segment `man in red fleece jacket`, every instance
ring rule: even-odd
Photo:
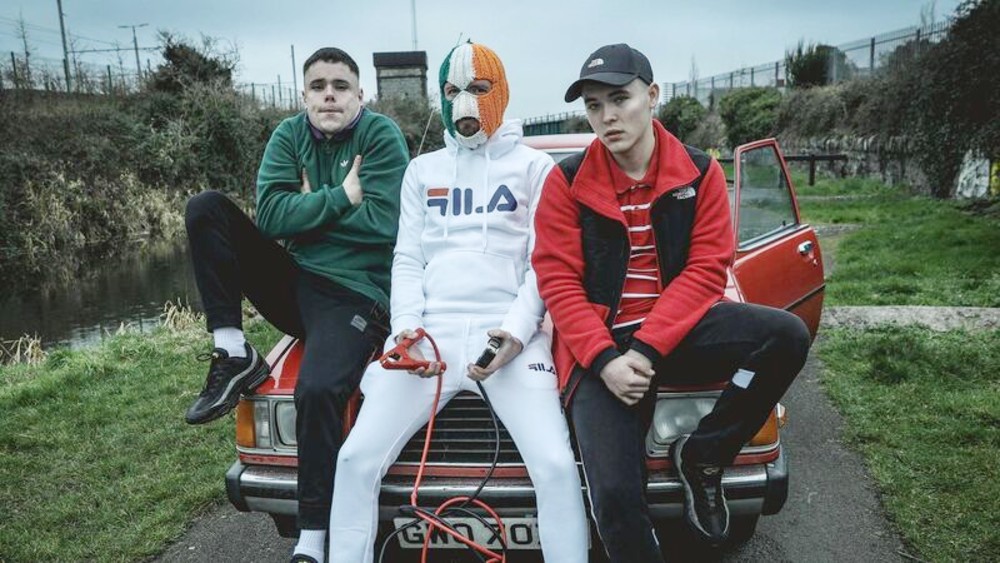
[[[701,151],[684,145],[652,118],[659,95],[647,57],[625,44],[603,46],[586,59],[579,76],[564,95],[567,103],[583,96],[588,120],[598,137],[585,152],[565,160],[548,175],[536,216],[537,237],[533,260],[540,291],[555,326],[554,352],[557,369],[579,447],[595,521],[611,562],[663,561],[645,501],[645,441],[658,383],[729,382],[711,413],[704,417],[693,434],[679,438],[670,451],[685,489],[684,520],[705,541],[717,545],[728,537],[729,517],[721,482],[722,472],[761,425],[804,364],[811,339],[799,317],[778,309],[723,301],[726,273],[734,254],[734,240],[724,174],[718,163]]]

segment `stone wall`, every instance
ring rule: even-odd
[[[407,97],[417,97],[426,99],[427,95],[426,88],[426,75],[421,68],[379,68],[377,72],[378,98]]]
[[[898,137],[883,139],[875,137],[844,137],[837,137],[802,139],[790,138],[781,138],[780,143],[784,154],[847,154],[847,161],[817,163],[817,173],[823,172],[836,177],[860,176],[877,178],[890,185],[905,184],[920,193],[930,194],[928,182],[926,176],[920,168],[906,139]]]

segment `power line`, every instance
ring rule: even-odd
[[[53,34],[61,36],[61,32],[57,29],[51,28],[30,23],[24,21],[24,26],[26,30]],[[79,39],[112,45],[116,42],[93,38],[75,33],[67,32],[67,35],[75,39]],[[0,16],[0,22],[4,22],[16,26],[21,26],[21,20],[4,16]]]

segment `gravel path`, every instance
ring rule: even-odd
[[[911,306],[838,306],[824,308],[821,323],[821,328],[839,328],[844,327],[869,328],[881,325],[920,325],[936,331],[943,331],[959,329],[970,330],[993,330],[1000,329],[1000,308]]]

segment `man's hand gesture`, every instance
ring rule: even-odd
[[[343,181],[343,185],[345,192],[351,204],[355,206],[362,202],[363,191],[359,176],[362,159],[361,155],[356,155],[351,169]]]
[[[655,374],[650,360],[641,354],[630,349],[624,354],[606,364],[602,370],[600,376],[612,394],[627,405],[631,406],[639,402],[648,390],[652,379]]]

